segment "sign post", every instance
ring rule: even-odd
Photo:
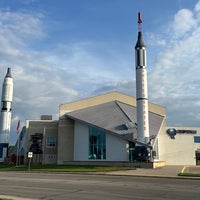
[[[33,157],[33,152],[28,152],[29,163],[28,164],[28,171],[30,171],[31,158]]]

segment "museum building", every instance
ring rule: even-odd
[[[139,163],[154,163],[153,167],[164,165],[200,165],[200,127],[180,127],[166,126],[166,108],[162,106],[155,104],[149,102],[149,123],[150,141],[148,145],[137,141],[136,98],[117,92],[108,93],[81,100],[59,105],[59,120],[52,120],[51,116],[44,116],[39,120],[27,120],[26,125],[22,130],[19,139],[19,155],[24,158],[24,162],[27,162],[28,156],[28,152],[33,152],[33,156],[32,161],[36,163],[45,164],[95,163],[110,164],[108,163],[122,164],[120,165]],[[152,154],[152,160],[149,159],[150,151]]]

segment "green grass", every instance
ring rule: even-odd
[[[11,200],[13,199],[1,198],[0,199],[1,200]]]
[[[30,171],[34,171],[51,172],[105,172],[123,170],[129,170],[134,168],[127,167],[109,166],[99,166],[81,165],[38,165],[36,166],[32,166],[30,167]],[[0,171],[28,171],[28,166],[19,166],[11,165],[1,164],[0,167]]]
[[[1,198],[0,199],[1,200],[11,200],[13,199]]]
[[[192,177],[200,177],[200,174],[196,174],[188,173],[179,173],[179,176],[183,176]]]

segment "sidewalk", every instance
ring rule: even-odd
[[[186,173],[199,174],[200,174],[200,166],[184,166],[184,169],[183,167],[182,172]]]
[[[182,166],[166,166],[158,168],[152,169],[145,169],[137,168],[136,170],[118,171],[108,172],[105,174],[118,175],[122,175],[139,176],[143,176],[156,177],[160,177],[177,178],[191,178],[200,179],[200,177],[192,177],[178,176],[178,174],[182,172],[189,173],[193,173],[200,174],[200,167],[192,166],[184,166],[180,165]]]

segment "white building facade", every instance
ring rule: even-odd
[[[165,161],[167,165],[200,165],[200,127],[166,127],[165,131],[160,133],[158,138],[159,142],[159,156],[160,160],[164,160]],[[172,135],[168,134],[169,130],[171,130],[172,128],[176,132],[174,136],[172,132]]]

